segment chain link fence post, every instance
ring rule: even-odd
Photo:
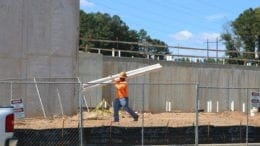
[[[199,84],[196,84],[196,90],[195,105],[195,146],[198,146],[198,138],[199,140],[198,129],[199,117],[197,116],[199,116],[198,112],[198,108],[199,102],[198,104],[199,98]]]
[[[82,101],[82,94],[83,86],[79,78],[78,77],[79,87],[79,134],[80,146],[83,146],[83,116]]]
[[[247,97],[246,95],[247,101],[247,112],[246,116],[247,114],[246,125],[246,146],[248,146],[248,129],[249,119],[248,115],[249,117],[249,106],[250,108],[249,103],[249,97],[248,88],[246,89],[246,93]]]

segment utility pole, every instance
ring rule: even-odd
[[[117,47],[116,49],[118,50],[118,37],[116,37]]]
[[[217,36],[216,41],[216,49],[217,51],[216,53],[217,65],[219,60],[218,57],[218,51],[219,53],[218,46],[219,41]]]
[[[207,38],[207,62],[209,58],[209,42]]]
[[[216,44],[216,59],[218,65],[218,58],[219,54],[218,56],[219,50],[218,51],[219,47],[219,41],[218,37],[217,37],[215,42],[211,42],[207,39],[206,43],[207,45],[207,60],[209,57],[209,44],[212,43]]]

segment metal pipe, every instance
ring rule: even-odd
[[[246,91],[247,97],[246,95],[247,99],[247,119],[246,132],[246,145],[248,146],[248,122],[249,118],[248,120],[249,112],[249,102],[248,93],[248,89],[246,89]]]
[[[46,117],[46,115],[45,110],[43,105],[42,100],[40,95],[38,86],[36,82],[36,80],[34,77],[34,82],[35,86],[38,96],[41,106],[44,116],[45,119]]]
[[[82,83],[78,77],[78,82],[80,86],[79,95],[79,132],[80,146],[83,146],[83,117],[82,102]]]
[[[57,88],[57,93],[60,107],[62,115],[62,118],[64,116],[63,105],[62,107],[61,97],[58,89]]]
[[[10,88],[11,89],[10,91],[11,93],[10,92],[11,96],[11,101],[13,98],[13,83],[11,81]]]
[[[142,146],[144,145],[144,95],[145,97],[144,93],[145,95],[144,89],[145,91],[145,87],[143,83],[143,89],[142,94],[143,92],[142,101]]]
[[[198,98],[199,94],[199,86],[197,83],[196,87],[196,91],[195,104],[195,146],[198,146],[198,142],[199,138],[198,133],[198,126],[199,120],[198,115],[199,117],[198,110],[198,103],[199,105],[198,101],[199,97]]]

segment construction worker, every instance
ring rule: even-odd
[[[124,72],[121,72],[119,75],[119,79],[114,81],[115,86],[116,90],[116,98],[115,98],[113,103],[114,113],[114,122],[119,122],[119,111],[121,107],[131,115],[134,119],[134,121],[138,121],[138,116],[128,105],[128,85],[126,80],[127,76],[128,75]]]

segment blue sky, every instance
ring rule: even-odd
[[[131,29],[136,30],[145,29],[152,38],[160,39],[171,46],[181,46],[199,48],[206,48],[207,44],[206,43],[207,39],[211,42],[216,42],[216,40],[223,31],[223,26],[234,20],[245,10],[249,8],[255,8],[260,6],[260,0],[80,0],[80,8],[86,12],[98,12],[107,13],[111,15],[118,15]],[[216,49],[216,43],[209,43],[209,48]],[[224,49],[224,46],[220,43],[219,48]],[[172,52],[177,51],[173,49]]]

